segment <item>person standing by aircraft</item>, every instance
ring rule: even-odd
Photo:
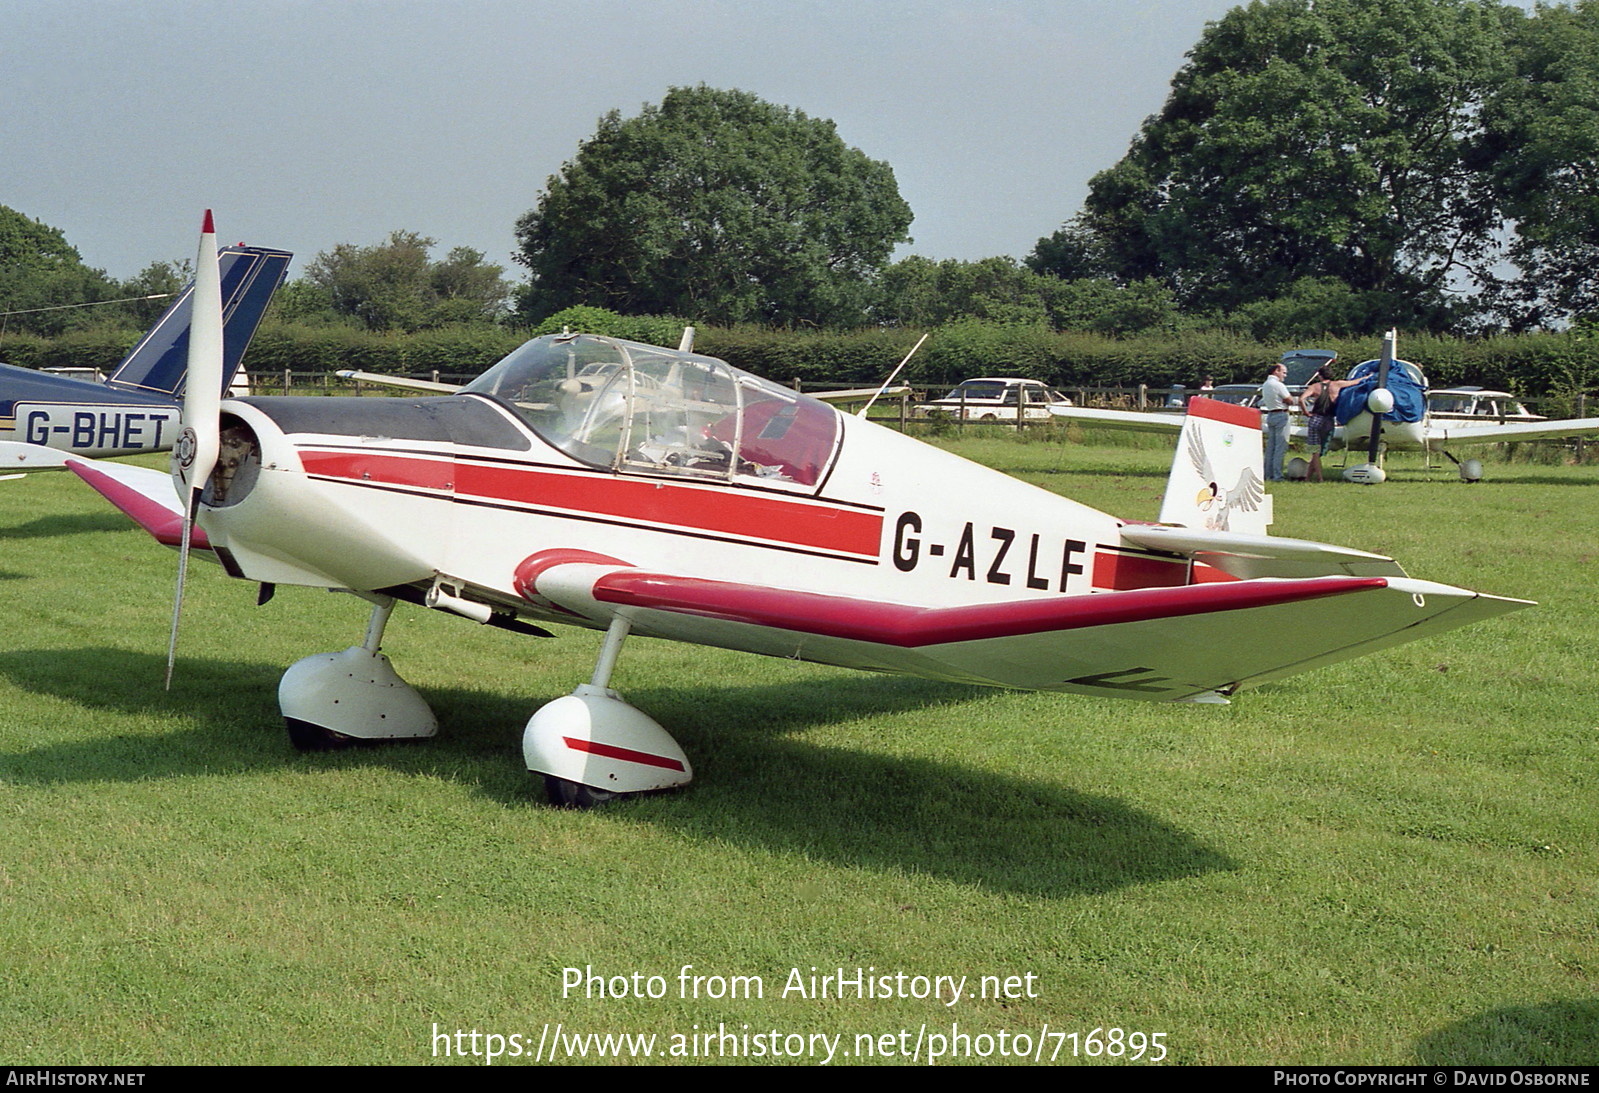
[[[1335,408],[1339,392],[1344,388],[1355,385],[1361,381],[1334,380],[1330,369],[1331,359],[1317,370],[1300,397],[1300,405],[1309,418],[1306,443],[1310,458],[1307,480],[1323,482],[1321,459],[1327,450],[1335,428]]]
[[[1287,374],[1286,366],[1278,362],[1271,367],[1261,387],[1261,411],[1263,415],[1265,477],[1266,481],[1281,481],[1283,477],[1283,465],[1287,452],[1289,420],[1289,410],[1294,402],[1284,381]]]

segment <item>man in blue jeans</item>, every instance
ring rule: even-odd
[[[1289,410],[1292,400],[1284,380],[1287,373],[1286,366],[1279,362],[1271,368],[1261,388],[1261,410],[1263,418],[1265,477],[1267,481],[1279,481],[1283,479],[1283,464],[1287,455],[1289,418]]]

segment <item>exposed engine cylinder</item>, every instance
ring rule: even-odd
[[[230,415],[223,418],[218,460],[202,496],[202,502],[213,508],[221,508],[236,504],[249,494],[255,485],[261,469],[261,457],[259,441],[253,429],[238,418]]]

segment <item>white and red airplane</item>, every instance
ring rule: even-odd
[[[309,656],[286,670],[278,694],[292,740],[302,749],[434,735],[435,717],[378,650],[397,600],[524,632],[561,622],[606,632],[590,682],[538,709],[523,731],[524,758],[558,804],[576,805],[687,784],[692,765],[667,731],[608,687],[624,639],[635,634],[938,680],[1150,700],[1222,702],[1240,689],[1529,606],[1524,602],[1414,579],[1382,555],[1267,535],[1271,501],[1262,488],[1258,411],[1202,400],[1192,403],[1159,525],[1125,521],[961,459],[700,354],[570,333],[530,340],[456,395],[412,399],[215,398],[219,383],[192,383],[172,481],[154,470],[75,459],[72,469],[169,545],[192,539],[240,580],[344,589],[373,602],[364,641],[342,652]],[[196,311],[194,375],[215,369],[215,322]]]

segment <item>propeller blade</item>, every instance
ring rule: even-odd
[[[1376,387],[1374,391],[1386,390],[1388,383],[1388,375],[1395,356],[1397,331],[1391,329],[1383,340],[1382,354],[1379,361]],[[1382,414],[1372,411],[1372,425],[1369,442],[1368,460],[1373,465],[1377,464],[1382,421]]]
[[[220,408],[223,377],[223,339],[222,302],[216,238],[211,209],[205,212],[196,261],[195,285],[191,297],[187,374],[182,410],[182,432],[172,456],[172,475],[184,512],[178,571],[168,649],[165,686],[170,690],[189,555],[202,492],[217,463],[220,446]]]

